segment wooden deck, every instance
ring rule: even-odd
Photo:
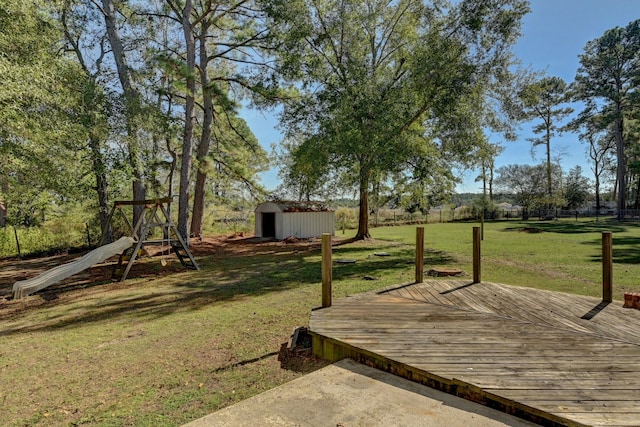
[[[489,283],[474,284],[458,280],[431,280],[423,284],[404,286],[382,292],[364,294],[335,301],[332,307],[312,311],[310,325],[315,355],[331,360],[348,357],[450,393],[455,394],[545,425],[587,426],[640,426],[640,311],[622,308],[622,303],[600,304],[599,299]]]

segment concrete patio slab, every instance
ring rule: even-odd
[[[325,427],[383,426],[476,427],[512,426],[517,427],[534,426],[534,424],[457,397],[444,393],[379,370],[357,363],[348,358],[336,363],[187,424],[188,427],[261,426],[302,426]]]

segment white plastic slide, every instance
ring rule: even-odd
[[[119,254],[133,245],[135,241],[132,237],[123,237],[112,243],[96,248],[82,257],[69,263],[58,266],[30,279],[19,281],[14,283],[13,288],[14,299],[18,299],[31,294],[56,283],[64,279],[80,272],[115,255]]]

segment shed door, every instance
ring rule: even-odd
[[[268,237],[275,238],[276,227],[275,226],[275,213],[268,213],[262,212],[262,237]]]

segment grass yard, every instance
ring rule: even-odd
[[[593,296],[602,296],[602,271],[601,256],[603,231],[611,231],[613,235],[613,259],[614,263],[613,280],[614,299],[622,301],[624,291],[640,291],[640,228],[638,223],[621,223],[609,221],[598,222],[591,220],[577,222],[573,220],[535,221],[509,221],[485,223],[482,245],[482,280]],[[459,267],[470,274],[472,270],[472,228],[479,223],[444,223],[425,225],[425,247],[443,255],[441,265]],[[415,227],[398,227],[394,228],[378,228],[373,230],[373,238],[408,243],[415,242]]]
[[[121,283],[108,282],[56,288],[21,300],[4,299],[0,304],[0,418],[4,426],[62,426],[75,425],[124,426],[176,426],[281,384],[322,366],[324,362],[303,358],[278,359],[279,351],[295,327],[308,324],[311,307],[320,305],[320,242],[294,244],[276,243],[248,244],[238,240],[219,239],[197,244],[194,252],[202,268],[201,272],[185,271],[176,267],[174,272],[164,275],[157,258],[142,260],[146,271],[158,270],[158,275],[143,274],[144,278],[133,278]],[[335,293],[338,297],[406,281],[413,275],[407,263],[412,248],[392,242],[359,243],[337,248],[335,252],[360,260],[358,264],[335,268]],[[392,253],[390,258],[371,257],[371,253],[382,250]],[[0,268],[5,269],[19,261],[2,261]],[[380,280],[362,280],[363,271]]]
[[[142,259],[140,271],[121,284],[105,280],[64,285],[21,300],[0,299],[0,415],[3,425],[18,426],[176,426],[293,379],[324,364],[310,358],[281,358],[278,354],[294,328],[308,323],[311,308],[320,304],[320,240],[288,244],[280,242],[252,243],[240,238],[213,238],[194,244],[194,252],[203,271],[185,271],[173,265],[170,270],[161,268],[158,258]],[[483,245],[483,280],[600,296],[600,232],[607,229],[614,233],[614,298],[620,300],[624,289],[640,290],[636,281],[640,274],[640,229],[637,224],[513,221],[486,224]],[[373,229],[374,240],[334,246],[334,259],[356,259],[356,264],[334,264],[334,298],[413,281],[415,225]],[[470,273],[472,223],[425,225],[426,271],[432,266],[459,267]],[[27,261],[7,260],[0,262],[0,285],[11,287],[16,262],[26,269]],[[375,252],[388,252],[390,256],[378,257]]]

